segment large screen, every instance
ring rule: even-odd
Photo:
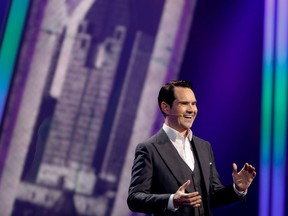
[[[109,1],[105,0],[65,1],[38,1],[12,1],[1,50],[1,65],[6,79],[5,95],[10,89],[9,100],[1,99],[6,108],[1,135],[1,153],[0,212],[4,215],[108,215],[127,215],[131,214],[123,198],[127,193],[135,145],[153,132],[153,125],[162,123],[163,119],[159,114],[157,104],[151,95],[156,95],[160,85],[167,80],[177,76],[184,51],[196,2],[192,1],[152,1],[143,0],[137,1],[125,0]],[[13,73],[13,83],[9,86]]]

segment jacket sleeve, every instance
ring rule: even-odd
[[[155,194],[151,193],[152,189],[153,179],[153,160],[152,156],[151,149],[148,148],[147,144],[142,143],[138,145],[135,152],[135,156],[134,163],[132,169],[132,175],[128,194],[127,203],[130,210],[137,212],[149,213],[160,214],[166,212],[167,207],[170,194]]]
[[[211,153],[212,161],[213,161],[210,173],[211,177],[210,182],[210,204],[212,208],[228,205],[237,202],[245,200],[245,196],[238,196],[234,190],[232,184],[224,187],[220,180],[220,178],[218,172],[216,168],[215,161],[212,149],[211,147]]]

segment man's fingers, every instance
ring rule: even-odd
[[[232,164],[233,174],[237,174],[237,167],[236,163],[234,163]]]
[[[200,206],[202,202],[202,199],[200,195],[199,194],[200,193],[196,193],[199,195],[197,195],[188,199],[185,205],[189,205],[194,207],[195,208]]]
[[[188,186],[189,186],[190,182],[190,180],[187,180],[183,185],[182,184],[178,190],[182,191],[183,193]]]
[[[198,192],[192,192],[194,193],[184,194],[180,196],[178,200],[174,200],[174,205],[177,206],[188,206],[199,207],[202,202],[202,199]]]
[[[196,192],[189,193],[185,193],[182,197],[186,199],[190,199],[193,198],[198,199],[195,197],[201,196],[198,194],[200,193],[196,191]]]
[[[256,171],[255,167],[251,166],[253,165],[247,164],[247,170],[251,175],[252,173],[253,179],[256,175]]]
[[[249,169],[249,164],[247,163],[245,163],[244,168],[245,171],[248,171]]]
[[[255,167],[253,167],[253,166],[249,164],[248,167],[248,171],[249,173],[253,173],[255,171]]]
[[[240,172],[242,173],[242,171],[246,171],[247,172],[253,176],[253,179],[256,175],[256,171],[255,167],[254,167],[250,164],[249,163],[245,163],[243,167]],[[237,174],[237,167],[236,163],[233,163],[233,175]]]
[[[173,199],[173,203],[175,207],[187,206],[191,206],[194,208],[196,208],[200,206],[202,202],[202,199],[200,194],[198,193],[200,192],[185,193],[185,189],[189,186],[190,182],[190,180],[187,180],[184,184],[180,186],[178,190],[175,194]]]

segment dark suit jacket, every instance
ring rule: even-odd
[[[175,193],[182,184],[193,177],[191,175],[192,171],[180,156],[162,128],[157,134],[137,146],[135,154],[135,158],[132,170],[132,175],[127,202],[130,210],[138,212],[151,213],[158,215],[173,215],[190,216],[194,215],[194,209],[191,207],[180,208],[175,212],[167,211],[167,206],[170,195]],[[196,155],[198,158],[202,176],[205,184],[205,188],[204,192],[207,198],[206,215],[211,215],[210,207],[217,207],[241,200],[233,190],[233,186],[224,187],[220,181],[218,173],[216,169],[213,153],[211,146],[208,142],[193,135],[193,141],[195,145]],[[192,185],[191,183],[185,192],[194,192]]]

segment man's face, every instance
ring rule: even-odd
[[[192,126],[197,114],[196,98],[193,92],[190,88],[179,87],[175,87],[174,90],[175,99],[171,108],[168,104],[166,108],[167,114],[165,121],[166,124],[173,128],[181,133],[186,133]]]

